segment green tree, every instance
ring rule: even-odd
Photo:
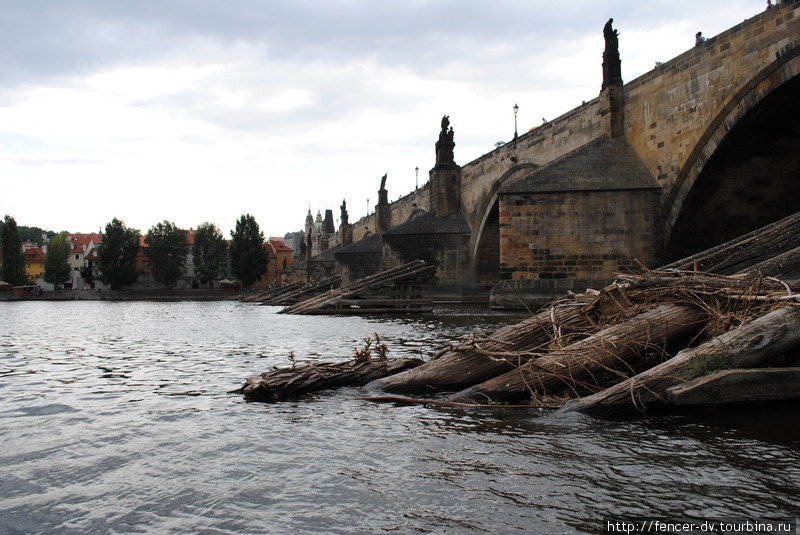
[[[241,280],[243,285],[248,288],[258,280],[267,270],[268,255],[263,247],[264,236],[253,216],[246,214],[240,217],[236,224],[235,231],[231,232],[232,237],[231,248],[231,267],[237,279]]]
[[[140,232],[135,229],[127,228],[124,222],[115,218],[106,225],[102,243],[98,248],[98,265],[100,272],[98,278],[103,282],[110,285],[112,289],[120,289],[136,282],[139,273],[136,268],[136,255],[139,248]]]
[[[19,229],[20,238],[22,242],[29,241],[34,243],[40,247],[44,245],[47,240],[51,239],[57,235],[54,231],[49,230],[45,230],[39,227],[32,227],[20,226]]]
[[[6,214],[0,238],[0,247],[3,253],[2,280],[14,285],[23,285],[26,281],[26,276],[24,255],[22,249],[22,244],[15,219]]]
[[[185,231],[180,229],[173,223],[166,220],[150,228],[145,238],[147,246],[146,251],[155,280],[162,283],[169,288],[173,287],[183,273],[188,249],[188,243]]]
[[[217,226],[211,223],[205,222],[198,226],[194,236],[193,256],[195,269],[201,281],[205,283],[217,278],[225,260],[227,244],[222,233]]]
[[[44,267],[44,280],[55,285],[55,287],[71,279],[71,268],[68,262],[71,247],[67,234],[62,232],[51,239],[48,244]]]

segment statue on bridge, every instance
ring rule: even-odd
[[[610,18],[605,25],[603,30],[605,42],[605,52],[615,51],[618,52],[618,37],[619,33],[618,30],[612,28],[613,18]]]
[[[450,125],[449,116],[445,115],[442,119],[441,124],[441,129],[438,140],[435,146],[436,152],[436,165],[455,165],[454,158],[454,149],[455,145],[454,140],[454,133],[453,129]]]
[[[340,207],[341,211],[340,216],[340,223],[341,225],[345,225],[349,224],[349,217],[346,206],[346,200],[342,200],[344,201]]]
[[[609,86],[623,86],[621,75],[621,63],[619,55],[619,44],[618,40],[619,32],[612,27],[613,18],[610,18],[605,25],[603,31],[605,42],[605,48],[603,54],[603,62],[602,66],[603,74],[603,81],[601,89],[604,89]]]

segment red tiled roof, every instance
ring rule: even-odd
[[[92,241],[96,244],[102,243],[102,239],[103,235],[98,233],[72,233],[74,234],[69,234],[69,238],[73,245],[83,246],[87,246]]]
[[[285,252],[289,252],[293,251],[290,247],[286,246],[284,242],[282,240],[277,242],[275,241],[271,238],[270,241],[275,249],[276,251]]]
[[[44,261],[45,256],[42,248],[37,247],[29,249],[24,253],[25,261]]]

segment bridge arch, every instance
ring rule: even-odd
[[[410,221],[416,217],[424,214],[428,212],[427,211],[423,209],[417,208],[410,213],[406,219],[406,222]]]
[[[800,91],[800,43],[796,42],[778,51],[776,60],[758,73],[723,106],[697,143],[682,167],[662,206],[665,243],[664,260],[669,261],[716,244],[780,218],[796,210],[786,205],[794,192],[800,193],[800,178],[797,159],[798,148],[786,147],[800,139],[800,101],[795,97]],[[777,166],[781,172],[769,173],[769,165]]]
[[[480,286],[489,286],[499,280],[500,259],[499,242],[499,191],[504,183],[513,178],[519,178],[530,170],[537,169],[540,165],[530,162],[521,162],[506,171],[493,182],[491,187],[478,205],[471,243],[472,269]]]

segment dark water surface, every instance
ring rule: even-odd
[[[208,303],[0,302],[0,533],[95,534],[158,533],[217,534],[284,533],[601,533],[608,518],[657,519],[684,517],[794,517],[800,515],[800,424],[796,410],[732,412],[615,422],[507,408],[464,410],[372,404],[351,399],[364,393],[357,388],[321,393],[303,400],[272,405],[245,402],[241,396],[226,394],[255,373],[287,364],[289,350],[302,359],[348,359],[362,339],[378,331],[393,355],[426,354],[479,328],[497,328],[514,318],[473,308],[443,308],[430,315],[406,318],[308,317],[276,315],[274,308],[227,302]]]

